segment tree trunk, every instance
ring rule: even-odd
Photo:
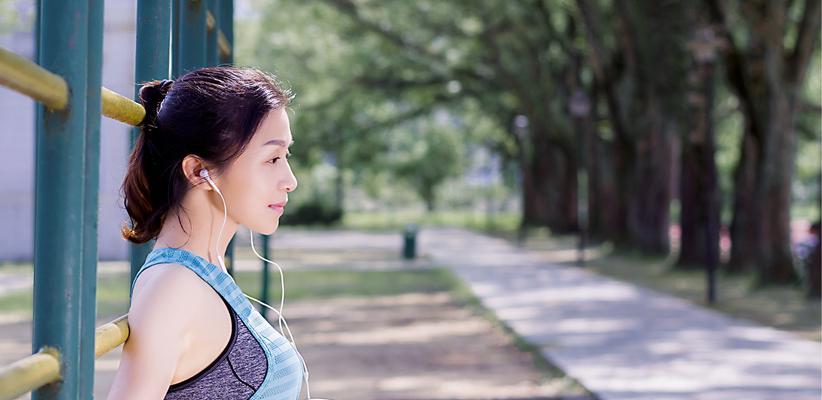
[[[628,231],[632,246],[646,254],[664,255],[670,251],[669,230],[670,224],[669,207],[671,199],[671,172],[673,153],[671,134],[662,114],[652,101],[647,108],[646,119],[637,125],[646,126],[646,131],[638,133],[639,137],[635,143],[636,158],[631,163],[633,167],[627,171],[629,173],[630,185],[625,191],[629,194],[627,216]]]
[[[557,146],[546,143],[540,140],[535,140],[533,144],[535,148],[531,161],[524,164],[523,171],[523,194],[524,198],[523,223],[527,227],[546,226],[550,228],[552,232],[561,233],[575,232],[577,228],[576,203],[576,167],[574,162]]]
[[[749,126],[744,131],[740,149],[740,158],[734,171],[733,215],[730,229],[730,233],[732,245],[730,258],[725,267],[728,272],[743,272],[753,270],[757,260],[757,235],[755,231],[758,227],[756,223],[756,216],[759,212],[756,203],[754,192],[759,153],[757,140]]]
[[[680,24],[661,22],[670,19],[681,20],[686,5],[675,2],[639,2],[613,1],[619,58],[613,57],[604,44],[599,29],[606,24],[595,2],[576,0],[584,23],[590,45],[589,57],[597,80],[605,96],[614,137],[613,171],[616,178],[617,201],[610,205],[616,211],[615,230],[612,239],[618,248],[636,249],[648,254],[666,254],[669,250],[669,204],[671,197],[671,182],[673,146],[672,138],[678,117],[679,99],[670,95],[678,89],[680,77],[677,70],[681,55]]]
[[[600,240],[612,240],[624,232],[619,225],[619,195],[616,189],[613,151],[613,145],[593,134],[591,142],[591,155],[588,159],[589,163],[589,231],[592,238]]]
[[[791,200],[790,186],[793,179],[795,144],[794,122],[795,118],[795,89],[782,84],[768,84],[768,94],[755,99],[757,110],[764,110],[745,116],[761,129],[759,136],[747,128],[743,140],[742,155],[735,174],[734,220],[731,228],[732,252],[727,268],[732,271],[748,270],[754,265],[761,283],[789,283],[796,279],[791,248],[790,212]]]
[[[688,96],[691,116],[688,120],[689,125],[682,139],[682,153],[680,183],[680,197],[681,211],[680,218],[681,236],[679,256],[676,266],[680,268],[696,268],[709,265],[715,267],[718,262],[720,221],[720,203],[714,141],[713,102],[714,82],[713,63],[715,43],[702,42],[701,46],[711,46],[708,50],[696,49],[694,67],[689,74],[690,92]],[[694,33],[697,38],[712,37],[712,31],[704,27]],[[708,51],[707,57],[698,51]]]

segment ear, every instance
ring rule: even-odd
[[[203,168],[207,168],[206,163],[200,158],[194,155],[188,155],[183,160],[181,164],[182,171],[192,187],[211,191],[213,189],[204,178],[200,177],[199,173]],[[211,172],[213,177],[213,171],[208,171]]]

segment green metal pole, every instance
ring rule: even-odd
[[[175,59],[177,63],[173,68],[175,78],[180,76],[189,71],[206,66],[206,8],[203,0],[175,0],[176,21],[177,25],[175,34],[179,40],[174,45],[174,50],[178,53]]]
[[[264,303],[268,304],[269,278],[269,269],[267,261],[262,261],[262,285],[261,296],[260,300]],[[260,235],[262,238],[262,243],[263,257],[270,260],[269,253],[269,235]],[[267,308],[261,305],[260,306],[260,311],[263,318],[267,318]]]
[[[170,0],[171,14],[171,25],[170,58],[169,56],[170,64],[170,73],[172,80],[179,76],[180,59],[179,44],[180,39],[179,32],[180,26],[179,22],[180,11],[179,2],[184,0]]]
[[[139,0],[137,6],[136,32],[135,79],[137,83],[158,79],[165,79],[169,77],[169,63],[171,12],[171,3],[166,0]],[[154,240],[141,244],[131,244],[130,249],[131,273],[129,282],[133,282],[135,277],[153,246]],[[131,131],[130,149],[133,149],[137,136],[141,133],[137,127]],[[135,101],[139,101],[139,85],[135,88],[134,97]]]
[[[220,2],[220,17],[218,25],[228,41],[231,48],[231,54],[226,57],[220,56],[220,64],[233,64],[235,51],[234,40],[234,26],[233,22],[234,6],[234,0],[224,0]]]
[[[84,249],[83,254],[84,260],[81,272],[82,298],[80,349],[80,374],[79,379],[81,398],[92,398],[94,390],[95,347],[95,336],[97,311],[96,306],[96,295],[98,252],[98,222],[100,151],[100,143],[102,68],[104,17],[104,0],[89,0],[88,47],[87,69],[86,140],[84,185],[85,183],[84,212]]]
[[[218,35],[220,27],[220,18],[221,10],[218,0],[208,0],[208,12],[209,10],[215,19],[214,29],[207,31],[206,46],[206,57],[208,65],[218,65],[220,62],[219,56]]]
[[[227,246],[225,258],[227,262],[226,268],[229,275],[233,277],[235,276],[234,267],[234,244],[236,236],[236,232],[234,237],[231,239]]]
[[[215,3],[220,3],[213,9],[220,8],[219,17],[216,22],[216,26],[221,31],[222,31],[228,41],[231,45],[232,49],[231,55],[227,57],[220,56],[219,47],[217,49],[218,64],[233,64],[233,56],[234,52],[233,47],[233,22],[234,0],[223,0]],[[227,256],[230,260],[229,265],[229,273],[234,277],[234,244],[235,240],[233,237],[227,248]]]
[[[87,353],[84,357],[93,357],[94,348],[80,347],[81,339],[84,335],[94,336],[94,330],[84,332],[85,324],[81,324],[83,305],[96,299],[84,299],[81,285],[86,262],[84,241],[97,238],[85,238],[84,218],[86,142],[87,67],[88,47],[89,1],[40,0],[39,23],[38,62],[46,69],[65,78],[70,89],[68,107],[63,111],[39,110],[41,120],[37,122],[35,169],[34,299],[33,304],[34,323],[33,328],[32,351],[36,352],[47,345],[60,351],[60,367],[62,380],[44,386],[32,392],[32,399],[68,399],[92,398],[92,393],[81,393],[80,353]]]

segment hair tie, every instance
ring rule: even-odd
[[[145,110],[146,114],[143,120],[137,125],[145,128],[145,131],[156,129],[156,121],[162,108],[163,103],[174,81],[170,79],[162,79],[151,85],[143,87],[142,91],[140,92],[141,102],[147,106]],[[148,105],[154,102],[157,106],[153,109]]]
[[[155,118],[157,117],[162,109],[163,104],[167,96],[168,92],[169,92],[174,81],[169,79],[164,79],[159,82],[158,88],[159,92],[163,98],[160,101]]]

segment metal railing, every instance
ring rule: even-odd
[[[124,315],[107,324],[94,328],[96,309],[96,234],[98,181],[94,179],[99,167],[99,139],[99,119],[101,115],[136,127],[146,115],[144,108],[134,100],[101,86],[103,1],[71,2],[60,0],[39,0],[38,5],[38,64],[4,49],[0,49],[0,84],[39,102],[37,113],[37,162],[35,204],[35,237],[33,354],[0,368],[0,400],[12,399],[31,391],[35,399],[75,399],[92,397],[94,360],[124,343],[129,336],[128,315]],[[169,55],[173,55],[173,76],[198,67],[232,62],[233,18],[233,0],[138,0],[137,19],[137,51],[135,80],[140,81],[166,78],[169,70]],[[131,246],[131,275],[132,281],[147,254],[147,245]],[[93,329],[93,353],[85,346]],[[42,199],[60,203],[61,207],[47,206]],[[100,92],[96,95],[88,90],[96,84]],[[211,52],[194,42],[207,42]],[[131,146],[138,132],[135,127],[132,131]]]

